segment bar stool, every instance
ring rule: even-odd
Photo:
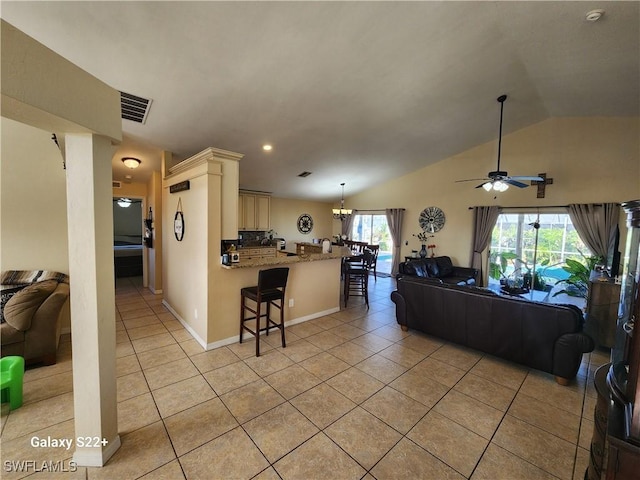
[[[284,300],[289,268],[282,267],[263,270],[259,271],[258,282],[258,286],[246,287],[241,289],[240,343],[242,343],[243,337],[243,329],[249,332],[256,337],[256,356],[260,356],[259,345],[260,332],[265,331],[268,336],[270,327],[275,327],[281,330],[282,348],[286,347],[285,339],[284,320]],[[277,323],[270,318],[271,306],[280,309],[280,323]],[[245,322],[256,319],[255,331],[245,325]],[[254,309],[246,304],[246,299],[252,300],[256,304]],[[260,321],[262,317],[266,317],[266,326],[261,328]],[[261,313],[261,307],[262,303],[266,303],[266,313]],[[245,317],[246,309],[255,316]]]
[[[373,259],[373,255],[370,250],[365,249],[362,255],[360,262],[346,262],[344,272],[344,306],[347,307],[348,300],[350,296],[360,296],[364,297],[367,308],[369,308],[368,295],[368,279]]]
[[[23,357],[17,356],[8,356],[0,359],[0,378],[1,402],[10,402],[10,410],[14,410],[20,407],[23,401],[23,381],[25,361]]]

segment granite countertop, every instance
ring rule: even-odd
[[[351,256],[351,250],[345,247],[335,247],[335,245],[331,253],[323,253],[297,255],[293,256],[278,256],[274,258],[264,258],[242,261],[238,263],[234,263],[229,265],[222,265],[223,269],[231,270],[241,268],[247,268],[267,266],[272,266],[315,261],[335,259]]]

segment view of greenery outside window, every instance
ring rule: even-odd
[[[590,251],[580,239],[575,228],[572,223],[568,214],[564,213],[551,213],[539,214],[535,212],[529,213],[509,213],[500,215],[493,230],[490,251],[491,259],[503,252],[508,252],[523,260],[529,268],[539,274],[546,285],[552,286],[560,280],[568,278],[569,274],[562,267],[567,259],[571,259],[583,262],[585,257],[592,255]],[[537,220],[540,225],[538,232],[538,239],[535,270],[533,266],[536,231],[533,225]],[[512,274],[519,264],[518,260],[510,261],[505,273],[507,277]],[[498,283],[497,279],[489,278],[489,284]]]
[[[356,214],[350,238],[352,240],[366,242],[372,245],[380,245],[376,271],[379,273],[391,274],[391,258],[393,245],[385,214],[381,213],[379,214]]]

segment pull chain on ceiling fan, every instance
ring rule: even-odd
[[[487,191],[493,190],[498,192],[502,192],[508,189],[510,184],[519,188],[524,188],[530,186],[521,181],[544,181],[540,176],[509,176],[507,171],[500,171],[501,152],[503,117],[504,103],[507,99],[507,95],[503,94],[496,99],[500,104],[500,119],[499,130],[498,147],[497,166],[496,170],[488,173],[486,178],[482,179],[478,178],[474,179],[459,180],[455,182],[477,181],[482,180],[483,182],[475,188],[483,188]]]

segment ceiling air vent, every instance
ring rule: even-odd
[[[303,173],[298,174],[299,177],[303,177],[303,178],[308,176],[312,174],[312,172],[306,171],[301,172]]]
[[[112,188],[122,188],[122,183],[119,181],[112,181]]]
[[[121,115],[123,119],[125,119],[144,124],[146,120],[152,100],[147,99],[123,92],[120,92],[121,96]]]

